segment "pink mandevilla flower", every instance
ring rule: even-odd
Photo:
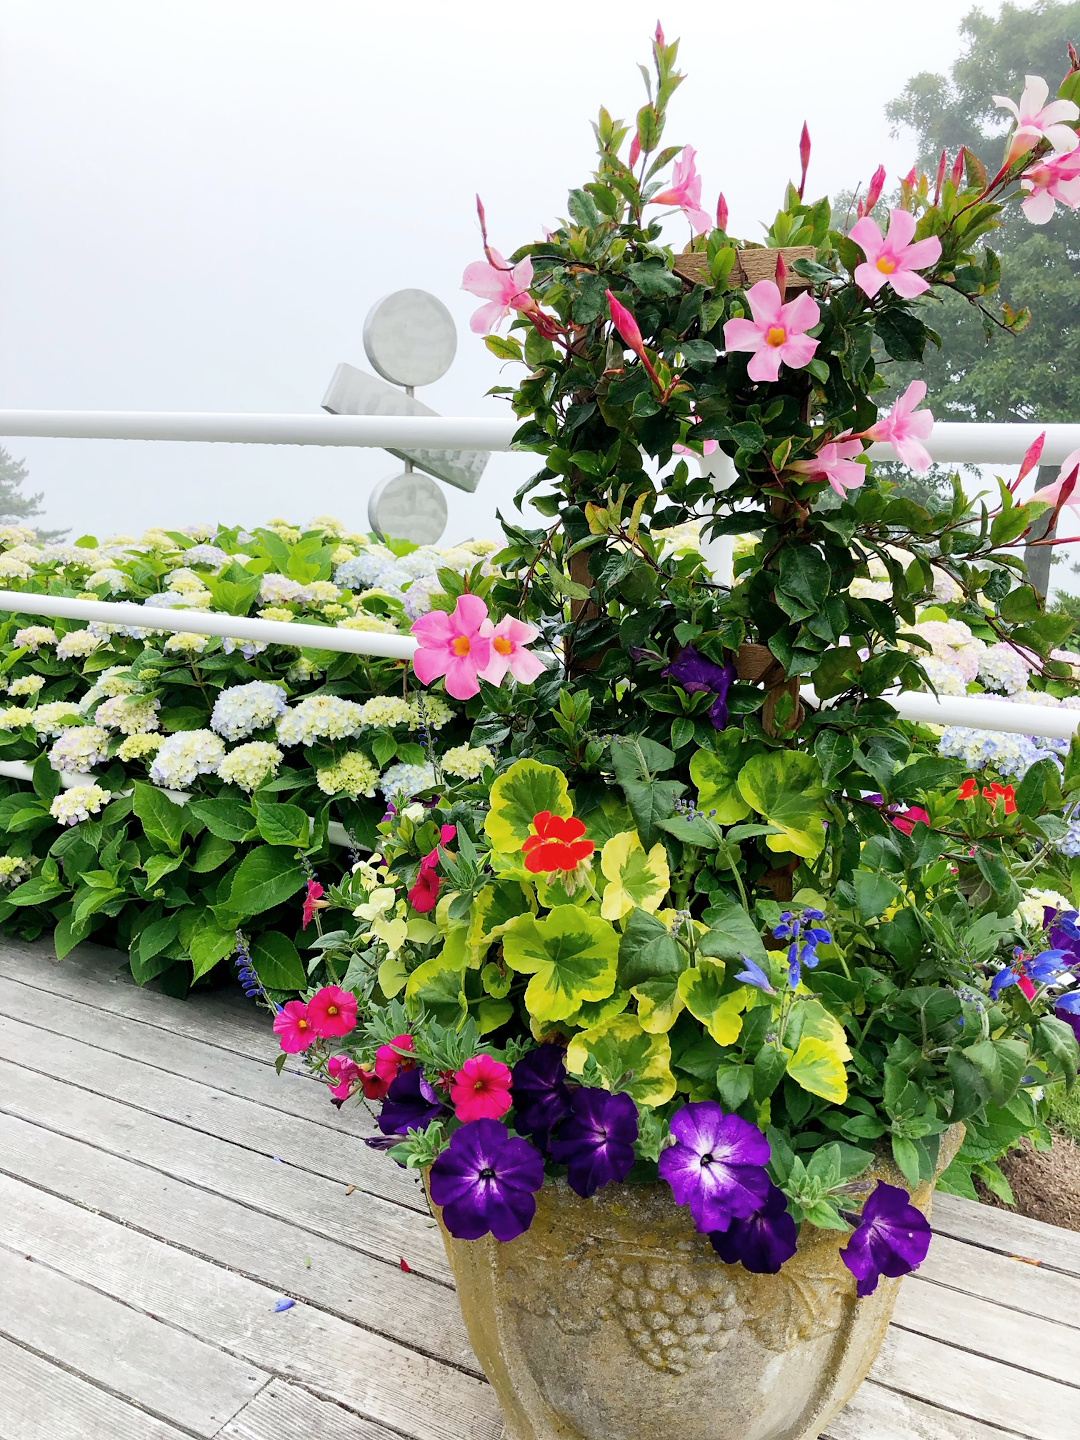
[[[820,308],[805,291],[789,302],[783,303],[780,290],[772,280],[761,280],[746,292],[753,319],[740,318],[729,320],[724,326],[724,341],[727,351],[754,351],[748,366],[748,376],[755,381],[776,381],[781,362],[793,369],[804,368],[813,357],[819,344],[804,333],[820,321]]]
[[[511,1071],[507,1065],[486,1054],[482,1054],[465,1061],[462,1067],[455,1075],[450,1090],[450,1095],[457,1117],[464,1122],[483,1119],[500,1119],[511,1108]]]
[[[335,985],[321,987],[308,1003],[308,1018],[319,1038],[340,1037],[356,1028],[358,1004],[356,996],[350,991]]]
[[[854,273],[855,283],[872,298],[887,283],[903,298],[913,298],[929,289],[929,282],[915,272],[935,264],[941,255],[941,241],[934,235],[912,244],[916,226],[915,216],[906,211],[894,208],[891,212],[888,234],[883,237],[877,223],[868,215],[857,221],[850,233],[850,238],[863,249],[866,260],[857,266]]]
[[[480,674],[480,678],[494,685],[501,684],[508,670],[517,682],[532,684],[546,670],[543,662],[525,648],[537,638],[539,631],[536,627],[507,615],[495,627],[491,641],[491,658],[489,664]]]
[[[316,1029],[309,1016],[307,1004],[298,1000],[288,1001],[276,1014],[273,1023],[273,1028],[278,1037],[282,1050],[289,1055],[299,1053],[310,1047],[317,1037]]]
[[[410,628],[421,643],[413,658],[414,672],[423,684],[427,685],[445,675],[447,692],[456,699],[467,700],[479,693],[478,675],[487,669],[491,660],[494,628],[484,601],[476,595],[466,594],[460,596],[452,613],[434,610],[418,618]]]
[[[696,171],[696,150],[688,144],[675,164],[670,187],[651,197],[648,203],[675,206],[683,210],[690,222],[695,234],[706,233],[712,229],[712,217],[702,207],[701,198],[702,182]]]
[[[328,1073],[333,1083],[329,1086],[330,1094],[337,1099],[343,1101],[348,1099],[357,1081],[362,1079],[361,1067],[349,1057],[335,1056],[328,1060]]]
[[[932,459],[922,442],[930,437],[935,419],[930,411],[915,409],[925,398],[927,387],[923,380],[912,381],[902,396],[897,399],[890,413],[865,432],[865,439],[891,444],[902,462],[918,473],[925,473],[931,467]]]
[[[1027,75],[1025,87],[1018,105],[1008,97],[992,96],[996,104],[1011,111],[1016,118],[1017,127],[1011,136],[1005,164],[1009,165],[1020,156],[1044,140],[1049,141],[1056,152],[1067,153],[1080,146],[1080,137],[1068,122],[1080,119],[1080,110],[1072,101],[1056,99],[1048,104],[1049,88],[1044,78]]]
[[[485,334],[498,327],[511,310],[530,311],[536,310],[536,303],[528,292],[533,280],[533,268],[531,259],[527,257],[511,268],[497,250],[489,248],[488,253],[493,263],[478,260],[466,267],[461,288],[489,302],[475,312],[470,323],[473,333]]]
[[[1050,485],[1037,489],[1030,498],[1045,502],[1053,506],[1068,508],[1080,513],[1080,489],[1077,485],[1077,471],[1080,464],[1080,448],[1067,456],[1062,464],[1057,477]]]
[[[858,488],[864,483],[867,473],[866,467],[853,458],[863,453],[864,446],[861,438],[849,439],[851,431],[845,431],[834,441],[824,444],[813,458],[790,463],[789,468],[804,474],[810,479],[816,481],[826,481],[841,498],[850,490]]]
[[[1044,224],[1054,216],[1057,201],[1075,211],[1080,205],[1080,150],[1064,154],[1049,155],[1039,161],[1022,176],[1021,187],[1028,192],[1021,206],[1027,219],[1034,224]]]

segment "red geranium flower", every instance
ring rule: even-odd
[[[973,777],[969,777],[958,790],[957,795],[959,799],[969,801],[975,799],[978,794],[979,789],[977,780]]]
[[[544,810],[534,817],[533,824],[536,833],[526,839],[522,848],[526,856],[525,866],[528,871],[537,874],[558,871],[570,872],[576,869],[579,863],[591,856],[595,849],[595,843],[585,838],[586,825],[576,817],[562,818]]]
[[[1004,803],[1004,810],[1006,815],[1016,813],[1015,790],[1012,785],[1002,785],[996,782],[983,789],[982,794],[994,806],[1000,798]]]

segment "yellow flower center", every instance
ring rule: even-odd
[[[513,646],[511,640],[503,636],[499,636],[494,639],[493,644],[494,649],[501,655],[508,655],[512,653]]]
[[[469,637],[462,635],[458,635],[452,642],[452,649],[455,655],[462,657],[467,656],[470,652],[471,647]]]
[[[786,340],[786,329],[781,326],[773,326],[766,332],[766,343],[772,347],[778,347],[784,344]]]
[[[887,274],[892,274],[897,269],[897,264],[895,260],[887,256],[882,255],[876,262],[876,267],[880,273]]]

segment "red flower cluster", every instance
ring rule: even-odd
[[[307,1050],[316,1039],[341,1037],[356,1027],[358,1002],[353,993],[335,985],[322,987],[308,1002],[297,1000],[290,1001],[274,1016],[273,1029],[278,1036],[283,1051],[292,1054]]]
[[[522,848],[526,856],[525,865],[529,873],[540,874],[558,871],[569,872],[577,868],[578,864],[593,854],[595,843],[585,838],[586,825],[575,817],[563,818],[544,810],[535,816],[533,822],[535,833],[526,839]]]
[[[1011,785],[1003,785],[996,782],[982,789],[981,795],[995,806],[999,800],[1004,801],[1004,813],[1008,815],[1016,813],[1015,787]],[[974,777],[969,777],[960,788],[957,793],[959,800],[973,801],[980,793],[978,782]]]

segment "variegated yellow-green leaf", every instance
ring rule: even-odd
[[[491,790],[491,807],[485,822],[485,830],[494,849],[509,856],[519,852],[532,830],[532,823],[536,815],[545,811],[563,817],[571,816],[572,808],[565,775],[558,769],[530,759],[521,759],[495,780]]]
[[[511,1001],[487,997],[483,997],[472,1005],[471,1014],[475,1017],[480,1035],[487,1034],[505,1024],[513,1017],[514,1007]]]
[[[643,1029],[650,1034],[665,1033],[670,1030],[684,1007],[684,1002],[678,986],[678,976],[670,975],[634,986],[631,992],[638,1003],[638,1017]]]
[[[392,999],[404,988],[409,977],[403,962],[398,956],[382,960],[378,972],[378,982],[384,996],[388,999]]]
[[[723,993],[725,966],[721,963],[702,958],[695,967],[686,970],[679,976],[679,992],[688,1010],[707,1027],[713,1039],[720,1045],[734,1044],[742,1029],[742,1012],[746,1009],[750,996],[745,985]]]
[[[476,897],[469,920],[467,941],[470,965],[479,965],[493,942],[500,937],[509,923],[519,915],[527,912],[530,908],[526,892],[520,884],[510,881],[501,881],[483,889]]]
[[[848,1090],[844,1061],[834,1045],[815,1036],[804,1034],[794,1055],[788,1060],[787,1073],[802,1088],[834,1104],[842,1104],[847,1100]]]
[[[824,848],[827,792],[822,784],[820,766],[810,754],[792,750],[777,750],[751,757],[739,772],[738,785],[741,795],[771,825],[781,833],[767,836],[766,843],[773,852],[790,852],[807,859],[815,859]]]
[[[630,992],[624,989],[617,988],[612,995],[601,1000],[585,1002],[573,1015],[565,1018],[564,1024],[577,1026],[583,1029],[591,1029],[626,1010],[631,998]]]
[[[670,875],[665,847],[659,841],[647,854],[636,831],[626,831],[607,841],[601,853],[601,869],[608,882],[602,896],[601,913],[605,920],[619,920],[637,907],[651,913],[658,909],[670,888]]]
[[[726,825],[738,822],[750,813],[750,806],[741,794],[737,784],[739,772],[745,762],[745,738],[741,730],[731,729],[720,733],[714,740],[715,751],[699,750],[693,755],[690,765],[691,777],[698,789],[698,807],[706,816],[715,811],[714,819],[720,824]]]
[[[801,1037],[812,1037],[825,1041],[842,1062],[853,1058],[847,1042],[847,1035],[842,1024],[817,1000],[801,1002],[798,1008],[802,1022]]]
[[[539,1020],[554,1021],[573,1015],[584,1002],[604,1000],[614,992],[616,984],[619,938],[612,926],[600,917],[574,906],[559,906],[541,920],[527,913],[512,920],[503,933],[503,953],[506,963],[517,972],[534,975],[525,992],[526,1008]]]
[[[566,1067],[572,1074],[582,1074],[589,1056],[594,1058],[604,1075],[616,1081],[628,1076],[633,1077],[623,1086],[639,1105],[658,1106],[666,1103],[675,1094],[676,1082],[670,1067],[671,1051],[667,1035],[646,1033],[635,1016],[622,1014],[572,1038],[567,1052]]]
[[[420,965],[409,977],[405,993],[406,1006],[409,1014],[414,1016],[422,1008],[442,1024],[455,1027],[467,1016],[468,1008],[464,988],[465,969],[463,964],[456,965],[447,962],[445,951]]]

